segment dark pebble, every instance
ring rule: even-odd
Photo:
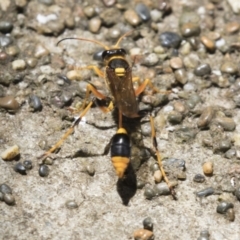
[[[53,91],[52,93],[51,91],[50,100],[51,104],[52,104],[57,107],[59,108],[63,108],[65,106],[70,104],[72,100],[72,94],[70,92],[64,91]]]
[[[211,68],[209,64],[201,64],[201,65],[195,68],[194,70],[194,74],[197,76],[202,76],[207,75],[211,73]]]
[[[160,42],[163,47],[172,48],[170,47],[174,48],[178,48],[180,44],[182,39],[181,38],[177,33],[171,32],[162,32],[164,33],[160,34],[159,38]]]
[[[65,206],[69,209],[74,209],[78,208],[78,204],[74,201],[76,200],[68,200],[65,204]]]
[[[238,200],[240,201],[240,187],[238,187],[235,191],[235,195]]]
[[[214,152],[225,152],[227,151],[232,147],[231,140],[227,139],[223,139],[215,146],[214,147]]]
[[[1,36],[0,39],[0,47],[7,47],[8,46],[13,42],[11,38],[7,36]]]
[[[3,198],[4,202],[8,205],[15,205],[15,199],[13,195],[8,193],[7,193],[5,194],[4,194]]]
[[[68,78],[66,75],[60,74],[59,73],[58,78],[64,81],[64,83],[67,83],[65,84],[70,85],[71,84],[71,80],[69,79]]]
[[[197,238],[197,240],[209,240],[210,235],[208,230],[204,230],[200,232],[200,237]]]
[[[12,194],[12,190],[8,185],[3,183],[3,184],[0,185],[0,192],[2,192],[4,194]]]
[[[32,161],[28,160],[25,160],[23,163],[23,164],[26,169],[27,170],[31,170],[33,166],[32,165]]]
[[[218,212],[216,213],[225,214],[228,210],[229,209],[234,207],[234,206],[233,204],[228,202],[223,201],[221,202],[220,203],[217,207],[216,211]]]
[[[150,12],[148,8],[145,4],[141,3],[138,3],[135,8],[135,10],[139,16],[143,21],[146,21],[150,20],[151,16],[150,17]]]
[[[178,124],[182,122],[182,114],[176,111],[171,111],[168,116],[167,118],[170,123],[173,124]]]
[[[193,179],[193,181],[199,183],[203,183],[205,180],[205,176],[201,174],[196,174]]]
[[[199,36],[199,35],[201,31],[201,30],[199,25],[195,23],[189,22],[190,23],[186,23],[182,25],[180,31],[181,29],[181,33],[183,37],[188,37]]]
[[[14,171],[15,171],[23,175],[26,175],[26,169],[24,165],[20,162],[19,162],[15,164],[14,167]]]
[[[49,175],[49,167],[46,165],[41,165],[39,168],[39,174],[41,177],[45,177]]]
[[[42,105],[41,101],[39,97],[35,95],[31,95],[33,96],[29,96],[28,102],[30,107],[35,111],[41,111],[42,109]]]
[[[153,231],[153,223],[151,218],[149,217],[145,218],[143,221],[143,225],[144,229],[146,229],[152,231]]]
[[[3,201],[4,199],[4,195],[1,191],[0,193],[0,201]]]
[[[17,100],[15,100],[13,96],[6,96],[1,98],[0,99],[0,108],[3,108],[10,111],[15,111],[19,109],[20,105]]]
[[[198,130],[194,128],[191,128],[186,126],[182,126],[178,129],[176,129],[175,134],[175,135],[181,142],[185,142],[190,141],[194,139],[198,132]]]
[[[11,32],[13,28],[13,24],[11,22],[7,21],[0,21],[0,32],[5,33],[10,33]]]
[[[209,188],[206,188],[196,193],[196,196],[201,198],[202,197],[206,197],[211,195],[214,194],[214,189],[211,187],[207,187]]]
[[[206,107],[202,112],[202,113],[197,122],[198,127],[200,128],[204,128],[208,126],[212,120],[215,112],[213,108],[210,106],[211,107]]]
[[[54,2],[53,0],[38,0],[38,2],[48,6],[52,5]]]
[[[164,159],[163,164],[164,166],[171,167],[179,168],[181,170],[185,170],[186,168],[185,161],[181,159],[171,158],[167,158],[169,159]]]
[[[195,94],[194,94],[189,97],[189,98],[186,102],[187,106],[192,109],[199,103],[201,102],[201,99],[199,95]]]
[[[145,186],[145,182],[143,180],[139,179],[137,181],[137,189],[141,189]]]

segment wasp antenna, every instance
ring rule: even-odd
[[[62,41],[69,40],[75,40],[86,41],[91,42],[97,44],[101,46],[106,50],[109,50],[109,47],[105,45],[98,41],[90,39],[80,38],[68,37],[70,38],[64,38],[57,42],[57,47]]]
[[[131,34],[134,30],[132,30],[127,32],[121,36],[113,47],[116,48],[118,48],[120,43],[124,37],[125,37]]]

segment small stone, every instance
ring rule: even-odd
[[[236,156],[236,150],[234,149],[230,149],[226,151],[225,156],[227,159],[230,159]]]
[[[224,201],[222,201],[217,207],[217,213],[224,214],[230,209],[235,207],[234,206],[232,203],[231,203]]]
[[[3,34],[10,33],[11,32],[13,28],[13,24],[11,22],[7,21],[0,21],[0,32],[5,33]]]
[[[12,189],[6,184],[4,183],[0,185],[0,192],[4,194],[12,194]]]
[[[240,26],[239,22],[230,22],[226,25],[226,29],[227,33],[232,34],[233,34],[239,31],[240,27]]]
[[[158,57],[158,55],[154,53],[151,53],[147,55],[144,59],[142,63],[142,65],[149,66],[147,67],[153,66],[157,64],[159,60]]]
[[[163,47],[172,48],[177,48],[179,47],[182,40],[180,36],[176,33],[172,32],[164,32],[160,34],[159,38],[160,42]]]
[[[27,58],[26,61],[27,65],[31,68],[33,68],[37,65],[38,61],[36,58]]]
[[[147,6],[143,3],[138,3],[135,8],[136,11],[139,16],[143,21],[147,21],[150,20],[151,17],[150,12]]]
[[[145,218],[143,221],[143,225],[144,229],[146,229],[150,231],[154,230],[153,229],[153,223],[151,218],[149,217]]]
[[[20,71],[25,70],[26,66],[26,62],[22,59],[17,59],[19,60],[16,60],[12,62],[12,66],[13,70]]]
[[[154,236],[152,231],[150,231],[146,229],[136,229],[138,230],[134,231],[133,236],[135,240],[152,240]]]
[[[95,14],[95,8],[91,5],[89,5],[83,8],[84,15],[85,14],[88,18],[92,18]]]
[[[203,128],[208,127],[213,118],[215,112],[213,108],[211,107],[206,107],[202,112],[202,113],[197,122],[197,124],[199,128]]]
[[[11,37],[7,36],[0,36],[0,47],[6,47],[10,45],[13,41]]]
[[[68,72],[67,73],[66,75],[69,80],[82,80],[82,76],[80,72],[81,71],[74,70],[72,70]]]
[[[155,194],[156,195],[154,190],[148,186],[146,186],[144,191],[144,195],[146,199],[151,200],[154,196],[155,198]]]
[[[213,163],[208,161],[209,162],[205,162],[202,167],[203,169],[203,173],[208,176],[211,176],[213,173]]]
[[[86,167],[86,169],[87,173],[91,176],[94,176],[95,172],[95,167],[94,169],[93,165],[88,164]]]
[[[39,44],[38,43],[35,49],[34,57],[38,58],[38,59],[44,56],[46,56],[50,53],[49,52],[43,45]]]
[[[201,31],[199,24],[194,23],[190,22],[183,24],[180,28],[181,33],[183,37],[188,37],[199,36],[199,35]]]
[[[234,131],[236,127],[236,124],[232,118],[224,117],[219,117],[214,120],[226,131]]]
[[[235,212],[233,208],[231,208],[227,210],[226,215],[226,219],[228,219],[230,221],[234,221],[235,219]]]
[[[186,168],[186,164],[184,160],[175,158],[167,158],[169,159],[164,159],[163,164],[163,166],[168,168],[170,169],[177,168],[179,170],[184,171]]]
[[[104,25],[109,26],[111,26],[118,23],[121,18],[122,13],[116,8],[109,8],[101,12],[100,17]],[[137,15],[136,12],[135,14]]]
[[[238,187],[235,191],[235,195],[239,202],[240,200],[240,187]]]
[[[20,150],[18,146],[17,145],[13,145],[15,146],[10,147],[4,151],[1,155],[1,158],[6,161],[8,161],[12,160],[17,157],[20,153]]]
[[[139,25],[141,21],[141,20],[138,15],[134,10],[130,9],[128,9],[128,10],[124,12],[124,17],[125,19],[130,25],[135,26]]]
[[[23,166],[27,169],[25,170],[31,170],[33,166],[32,165],[32,161],[28,160],[26,160],[23,162]]]
[[[38,0],[39,2],[47,6],[51,6],[54,2],[53,0]]]
[[[206,48],[208,50],[211,52],[215,51],[216,45],[215,47],[215,42],[209,38],[205,36],[201,36],[201,37],[200,39],[203,44]]]
[[[156,193],[155,195],[159,196],[164,195],[170,195],[170,193],[171,193],[169,188],[167,184],[164,182],[160,182],[162,183],[159,183],[155,185],[154,186],[154,190],[153,188],[154,193]]]
[[[238,72],[238,67],[236,63],[235,65],[235,63],[231,61],[226,61],[228,62],[224,62],[221,66],[220,69],[222,73],[225,73],[233,75],[238,74],[239,70]]]
[[[101,24],[101,19],[97,17],[93,18],[89,20],[89,29],[92,33],[96,33],[100,30]]]
[[[14,167],[14,171],[19,173],[23,175],[26,175],[26,169],[24,165],[20,162],[19,162],[15,164]]]
[[[46,165],[44,164],[40,166],[39,169],[39,174],[41,177],[45,177],[49,175],[49,167]]]
[[[199,183],[203,183],[205,180],[205,176],[201,174],[196,174],[193,179],[193,181]]]
[[[186,173],[182,171],[179,171],[176,176],[178,180],[182,180],[182,181],[186,180]]]
[[[18,100],[13,99],[15,98],[11,96],[8,96],[0,98],[0,108],[3,108],[7,110],[14,111],[18,110],[20,106],[20,104],[16,101]]]
[[[3,199],[6,204],[11,206],[14,205],[15,205],[15,199],[13,195],[8,193],[6,193],[5,195],[4,193]]]
[[[183,85],[187,83],[188,80],[187,75],[185,69],[176,69],[178,70],[174,71],[174,75],[176,79],[179,83],[183,84]]]
[[[168,121],[172,124],[178,124],[182,122],[182,119],[183,117],[181,113],[176,111],[171,111],[168,115],[167,120],[168,118]]]
[[[18,55],[20,51],[20,50],[17,46],[13,45],[6,48],[6,53],[10,56],[14,56],[14,57]]]
[[[194,69],[194,74],[197,76],[202,76],[209,75],[211,72],[211,68],[209,64],[202,64],[200,65]]]
[[[32,111],[41,111],[42,109],[42,105],[41,101],[39,97],[35,95],[30,95],[32,96],[29,96],[28,102],[30,107],[34,110]]]
[[[196,196],[200,198],[209,196],[213,194],[214,194],[215,191],[214,190],[212,187],[207,187],[209,188],[206,188],[198,192],[196,192]]]
[[[78,204],[74,201],[76,200],[68,200],[65,204],[65,206],[69,209],[74,209],[78,208]]]
[[[179,57],[174,57],[170,59],[170,64],[171,68],[176,69],[184,68],[183,67],[183,62],[181,58]]]
[[[186,108],[185,104],[181,103],[183,102],[178,101],[176,102],[175,102],[173,106],[174,106],[174,108],[177,112],[184,113],[186,110]]]
[[[157,170],[155,171],[153,177],[154,175],[154,180],[156,183],[160,183],[162,180],[162,174],[160,170]]]
[[[197,240],[209,240],[210,235],[208,230],[204,230],[200,232],[200,237],[197,238]]]

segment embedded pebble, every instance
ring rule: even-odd
[[[74,201],[76,200],[68,200],[65,204],[65,206],[69,209],[74,209],[78,208],[78,204]]]
[[[182,181],[186,180],[186,176],[187,177],[185,172],[181,171],[179,171],[176,176],[178,180],[182,180]]]
[[[0,193],[0,201],[3,201],[4,194],[1,192]]]
[[[20,59],[16,60],[12,62],[12,66],[13,70],[20,71],[24,70],[26,67],[26,63],[23,59]]]
[[[14,111],[18,110],[20,106],[20,104],[16,101],[18,100],[15,100],[13,96],[6,96],[1,98],[0,99],[0,108],[3,108],[7,110]]]
[[[193,179],[193,181],[199,183],[203,183],[205,180],[205,176],[201,174],[196,174]]]
[[[221,66],[220,69],[222,73],[225,73],[233,75],[238,73],[238,68],[237,64],[233,63],[235,62],[229,61],[224,62]]]
[[[214,145],[214,152],[219,152],[217,151],[224,152],[225,152],[230,149],[232,145],[230,140],[228,139],[224,139],[220,140],[217,144]]]
[[[89,18],[93,17],[95,14],[95,7],[91,6],[93,5],[89,5],[83,8],[83,10],[84,14]]]
[[[235,219],[235,212],[233,208],[231,208],[227,210],[226,215],[226,219],[228,219],[230,221],[234,221]]]
[[[135,8],[135,10],[139,16],[143,21],[147,21],[150,20],[151,17],[150,12],[147,6],[143,3],[138,3]]]
[[[35,50],[34,57],[38,58],[38,59],[44,56],[46,56],[50,53],[49,52],[45,47],[40,44],[37,44],[35,48]]]
[[[159,168],[159,164],[156,162],[155,161],[152,165],[151,163],[150,170],[153,174],[155,171],[161,170]],[[149,125],[149,124],[148,123],[148,125]]]
[[[225,156],[226,158],[230,159],[236,156],[236,150],[234,149],[230,149],[226,151]]]
[[[174,71],[174,75],[176,79],[179,83],[183,84],[183,85],[187,83],[188,80],[187,75],[185,69],[176,69],[178,70]]]
[[[88,164],[86,167],[86,169],[87,173],[91,176],[94,176],[95,172],[95,167],[94,169],[93,165]]]
[[[240,27],[240,26],[239,22],[235,21],[233,22],[229,22],[226,26],[226,30],[229,34],[233,34],[239,31]]]
[[[209,240],[210,235],[208,230],[204,230],[200,232],[200,236],[196,239],[199,240]]]
[[[15,205],[15,199],[13,195],[11,194],[7,193],[3,195],[3,199],[6,204],[11,206],[14,205]]]
[[[13,28],[13,24],[11,22],[7,21],[0,21],[0,32],[5,33],[3,34],[10,33],[11,32]]]
[[[155,185],[154,184],[153,192],[156,193],[154,194],[158,196],[165,195],[169,195],[171,193],[169,188],[167,184],[164,182],[160,182],[162,183],[159,183]]]
[[[100,17],[104,25],[109,26],[111,26],[119,22],[119,18],[120,19],[122,14],[118,9],[114,8],[109,8],[107,9],[102,11],[100,15]],[[137,15],[136,12],[135,14]]]
[[[224,117],[219,117],[214,120],[226,131],[234,131],[236,127],[236,124],[232,118]]]
[[[178,124],[182,122],[182,118],[183,118],[181,113],[176,111],[171,111],[168,115],[167,120],[168,118],[168,121],[172,124]]]
[[[31,170],[33,166],[32,165],[32,161],[28,160],[26,160],[23,162],[23,166],[27,169],[25,170]]]
[[[183,62],[181,58],[179,57],[174,57],[170,59],[170,66],[174,69],[178,69],[183,68]]]
[[[164,32],[160,34],[159,38],[160,42],[163,47],[172,48],[178,48],[182,40],[180,36],[176,33],[172,32]]]
[[[202,64],[200,65],[194,69],[194,74],[197,76],[202,76],[207,75],[211,73],[211,68],[209,64]]]
[[[192,94],[186,102],[186,105],[191,109],[193,109],[197,104],[201,102],[201,100],[200,96],[196,94]]]
[[[100,30],[101,24],[101,19],[97,17],[90,19],[89,22],[89,30],[94,33],[96,33]]]
[[[155,192],[150,186],[146,186],[144,191],[144,195],[146,199],[151,200],[154,196],[155,198],[156,193]]]
[[[17,56],[19,54],[20,50],[17,46],[13,45],[14,46],[10,46],[6,48],[6,53],[10,56]]]
[[[215,47],[215,42],[206,36],[201,36],[201,37],[200,39],[203,44],[206,48],[208,50],[212,52],[215,51],[216,45]]]
[[[39,167],[39,171],[38,171],[40,176],[43,177],[45,177],[49,175],[49,167],[46,165],[44,164]]]
[[[213,173],[213,163],[208,161],[209,162],[206,162],[202,165],[203,173],[208,176],[211,176]]]
[[[216,213],[225,214],[228,210],[229,209],[234,208],[234,205],[231,203],[224,201],[223,201],[219,203],[216,210],[218,212]]]
[[[144,57],[144,59],[142,63],[142,65],[144,65],[149,66],[147,67],[153,66],[157,64],[159,60],[158,57],[158,55],[154,53],[152,53],[148,54],[148,55]]]
[[[23,175],[26,175],[26,169],[24,165],[20,162],[19,162],[15,164],[14,167],[14,171],[19,173]]]
[[[154,180],[156,183],[160,183],[162,179],[163,175],[162,177],[162,174],[160,170],[156,170],[154,173],[153,178],[154,176]]]
[[[197,124],[199,128],[203,128],[208,127],[208,126],[212,120],[215,112],[213,108],[211,107],[206,107],[202,112],[202,113],[197,122]]]
[[[134,239],[137,240],[153,240],[154,237],[153,232],[146,229],[137,229],[139,230],[135,230],[133,234]]]
[[[70,70],[72,71],[68,71],[66,75],[69,80],[82,80],[82,73],[81,75],[80,71],[76,70]]]
[[[200,191],[196,192],[196,196],[200,198],[202,197],[206,197],[211,195],[214,194],[215,191],[214,190],[212,187],[207,187],[209,188],[206,188]]]
[[[164,167],[173,168],[178,168],[180,170],[184,171],[186,169],[186,165],[184,160],[175,158],[167,158],[169,159],[164,159],[163,164]]]
[[[134,10],[130,9],[128,9],[128,10],[124,12],[124,17],[125,19],[130,25],[135,26],[139,25],[141,21],[140,17],[138,15]]]
[[[13,41],[11,38],[12,37],[6,36],[0,36],[0,46],[2,47],[6,47],[10,45]]]
[[[146,229],[150,231],[153,231],[153,223],[151,218],[149,217],[145,218],[143,221],[143,225],[144,229]]]
[[[31,95],[30,97],[29,95],[28,101],[29,105],[33,110],[34,111],[41,111],[42,109],[42,105],[41,101],[39,97],[35,95]]]
[[[183,37],[188,37],[199,36],[199,35],[201,31],[199,24],[194,23],[190,22],[183,24],[180,28],[181,33]]]
[[[1,155],[1,158],[6,161],[8,161],[12,160],[20,154],[20,150],[18,145],[12,145],[14,146],[10,147],[4,151]]]
[[[4,194],[12,194],[12,189],[6,184],[4,183],[0,185],[0,192]]]

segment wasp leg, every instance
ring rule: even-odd
[[[89,110],[94,102],[94,100],[91,100],[88,104],[76,119],[73,123],[72,125],[61,138],[57,143],[41,156],[39,157],[43,159],[43,160],[48,156],[59,148],[68,137],[68,136],[72,134],[76,125],[78,125],[82,118],[82,117],[86,115],[86,114]],[[86,104],[87,99],[88,99],[90,94],[93,93],[95,97],[101,100],[106,98],[106,96],[97,91],[97,89],[93,86],[90,84],[88,84],[87,91],[84,104]],[[113,104],[111,101],[108,107],[100,106],[98,107],[105,113],[106,113],[112,110],[113,106]]]
[[[135,77],[131,80],[134,82],[138,82],[139,86],[135,91],[135,95],[138,96],[145,90],[147,86],[151,88],[154,93],[159,93],[168,94],[172,92],[170,91],[162,91],[155,87],[152,83],[150,79],[145,79],[144,82],[140,83],[140,79],[139,77]]]
[[[104,77],[104,72],[100,70],[97,66],[91,65],[84,67],[79,67],[81,68],[77,67],[77,70],[81,70],[86,69],[92,70],[100,77]]]
[[[152,141],[155,151],[157,158],[158,164],[161,172],[163,176],[164,180],[167,184],[174,199],[176,199],[176,194],[173,187],[170,183],[167,177],[163,167],[163,164],[162,164],[160,152],[159,152],[157,144],[156,135],[154,124],[153,118],[150,114],[151,133]]]

